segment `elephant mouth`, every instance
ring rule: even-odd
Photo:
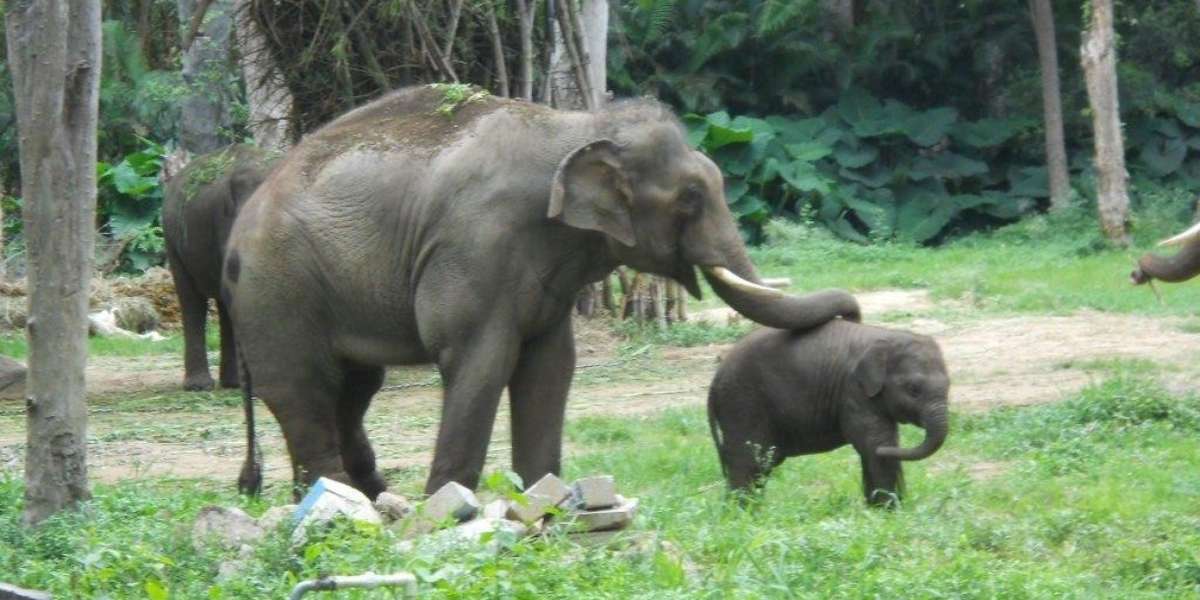
[[[692,297],[698,300],[702,300],[702,292],[698,282],[694,265],[681,262],[676,268],[671,276],[676,281],[684,287]]]

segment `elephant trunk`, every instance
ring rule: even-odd
[[[718,295],[737,312],[758,323],[770,327],[788,330],[810,329],[839,317],[858,322],[861,318],[859,305],[853,296],[843,290],[825,290],[800,296],[790,295],[763,285],[742,247],[732,250],[726,266],[701,266],[706,279]]]
[[[907,448],[884,446],[877,448],[877,455],[902,460],[922,460],[932,455],[944,444],[948,431],[948,405],[944,403],[939,403],[923,410],[920,419],[920,424],[925,430],[925,437],[921,444],[913,448]]]
[[[1183,247],[1176,255],[1169,257],[1164,257],[1148,253],[1140,258],[1136,269],[1131,273],[1131,278],[1135,284],[1145,283],[1153,279],[1157,279],[1167,282],[1178,282],[1187,280],[1200,273],[1200,238],[1194,238],[1187,241]]]

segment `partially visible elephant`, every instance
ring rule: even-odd
[[[234,145],[195,158],[167,183],[162,212],[162,221],[168,265],[173,278],[182,313],[185,348],[185,369],[184,388],[188,390],[208,390],[213,388],[213,380],[209,372],[205,336],[209,300],[216,300],[220,324],[221,350],[219,377],[222,387],[236,388],[239,382],[234,336],[226,307],[219,297],[224,248],[235,217],[240,209],[266,177],[274,155],[253,145]]]
[[[748,318],[777,327],[810,328],[840,316],[857,320],[859,305],[849,293],[835,289],[796,298],[760,284],[726,203],[721,172],[709,158],[689,147],[683,126],[668,108],[649,100],[617,102],[597,112],[568,112],[473,91],[465,100],[442,85],[400,89],[333,121],[295,145],[239,214],[232,233],[223,276],[252,387],[281,424],[298,485],[324,475],[349,482],[373,498],[385,488],[363,426],[363,414],[384,380],[384,365],[436,363],[445,382],[441,418],[427,490],[430,494],[451,480],[472,488],[478,484],[502,391],[510,392],[513,468],[527,483],[559,470],[565,406],[576,361],[570,312],[578,290],[622,265],[676,279],[697,297],[701,291],[693,268],[699,267],[717,294]],[[254,493],[262,476],[250,443],[239,486]]]
[[[1156,279],[1168,282],[1180,282],[1188,280],[1200,273],[1200,222],[1180,234],[1162,241],[1158,245],[1183,245],[1178,253],[1170,257],[1164,257],[1150,253],[1144,254],[1138,261],[1137,265],[1131,274],[1131,279],[1134,284],[1144,284]]]
[[[831,451],[848,443],[860,454],[864,493],[869,504],[888,504],[903,493],[901,461],[925,459],[940,448],[947,436],[949,378],[941,352],[933,338],[902,331],[838,320],[810,331],[757,330],[742,340],[723,358],[709,392],[707,415],[727,483],[733,490],[752,491],[759,488],[767,475],[787,457]],[[924,441],[914,448],[898,447],[898,423],[917,424],[926,430]]]

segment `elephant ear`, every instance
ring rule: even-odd
[[[887,376],[888,366],[892,352],[891,344],[884,340],[874,340],[858,359],[852,370],[852,380],[866,398],[871,398],[879,394],[882,390]]]
[[[632,191],[620,163],[618,148],[611,140],[599,140],[583,146],[573,151],[562,160],[555,175],[547,214],[549,218],[573,227],[603,232],[627,246],[633,247],[636,242],[632,222]]]

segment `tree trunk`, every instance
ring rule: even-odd
[[[1037,42],[1041,76],[1044,117],[1046,156],[1050,188],[1051,210],[1059,210],[1065,207],[1069,199],[1070,188],[1065,147],[1057,55],[1055,23],[1050,0],[1029,0],[1029,7]]]
[[[229,50],[233,25],[232,0],[214,0],[208,7],[195,36],[190,45],[186,45],[182,57],[182,75],[188,90],[181,107],[180,146],[193,156],[217,150],[230,142],[229,129],[232,124],[231,105],[231,90],[226,80],[231,70]],[[189,24],[204,0],[176,0],[181,24]]]
[[[485,8],[485,16],[492,45],[495,76],[499,95],[506,97],[510,96],[509,79],[503,45],[503,41],[499,27],[494,7],[491,1],[487,1]]]
[[[256,144],[262,148],[281,152],[286,150],[291,144],[290,119],[294,102],[278,68],[274,65],[266,40],[251,16],[252,5],[250,0],[237,0],[236,36],[243,79],[247,90],[247,101],[249,112],[248,125]]]
[[[520,97],[527,101],[533,101],[533,71],[534,53],[532,41],[532,34],[537,3],[531,4],[526,0],[517,0],[519,26],[520,30],[521,62],[520,81]]]
[[[1097,172],[1098,208],[1102,229],[1109,240],[1121,246],[1129,245],[1127,178],[1118,102],[1115,38],[1113,24],[1113,0],[1092,0],[1091,5],[1091,17],[1083,36],[1081,57],[1094,124],[1095,164]]]
[[[86,464],[86,422],[85,369],[87,354],[87,304],[92,270],[96,192],[98,92],[101,63],[100,3],[93,0],[14,1],[7,4],[7,47],[15,89],[25,226],[28,243],[28,321],[29,365],[26,402],[27,420],[26,481],[24,521],[32,525],[89,497]]]

